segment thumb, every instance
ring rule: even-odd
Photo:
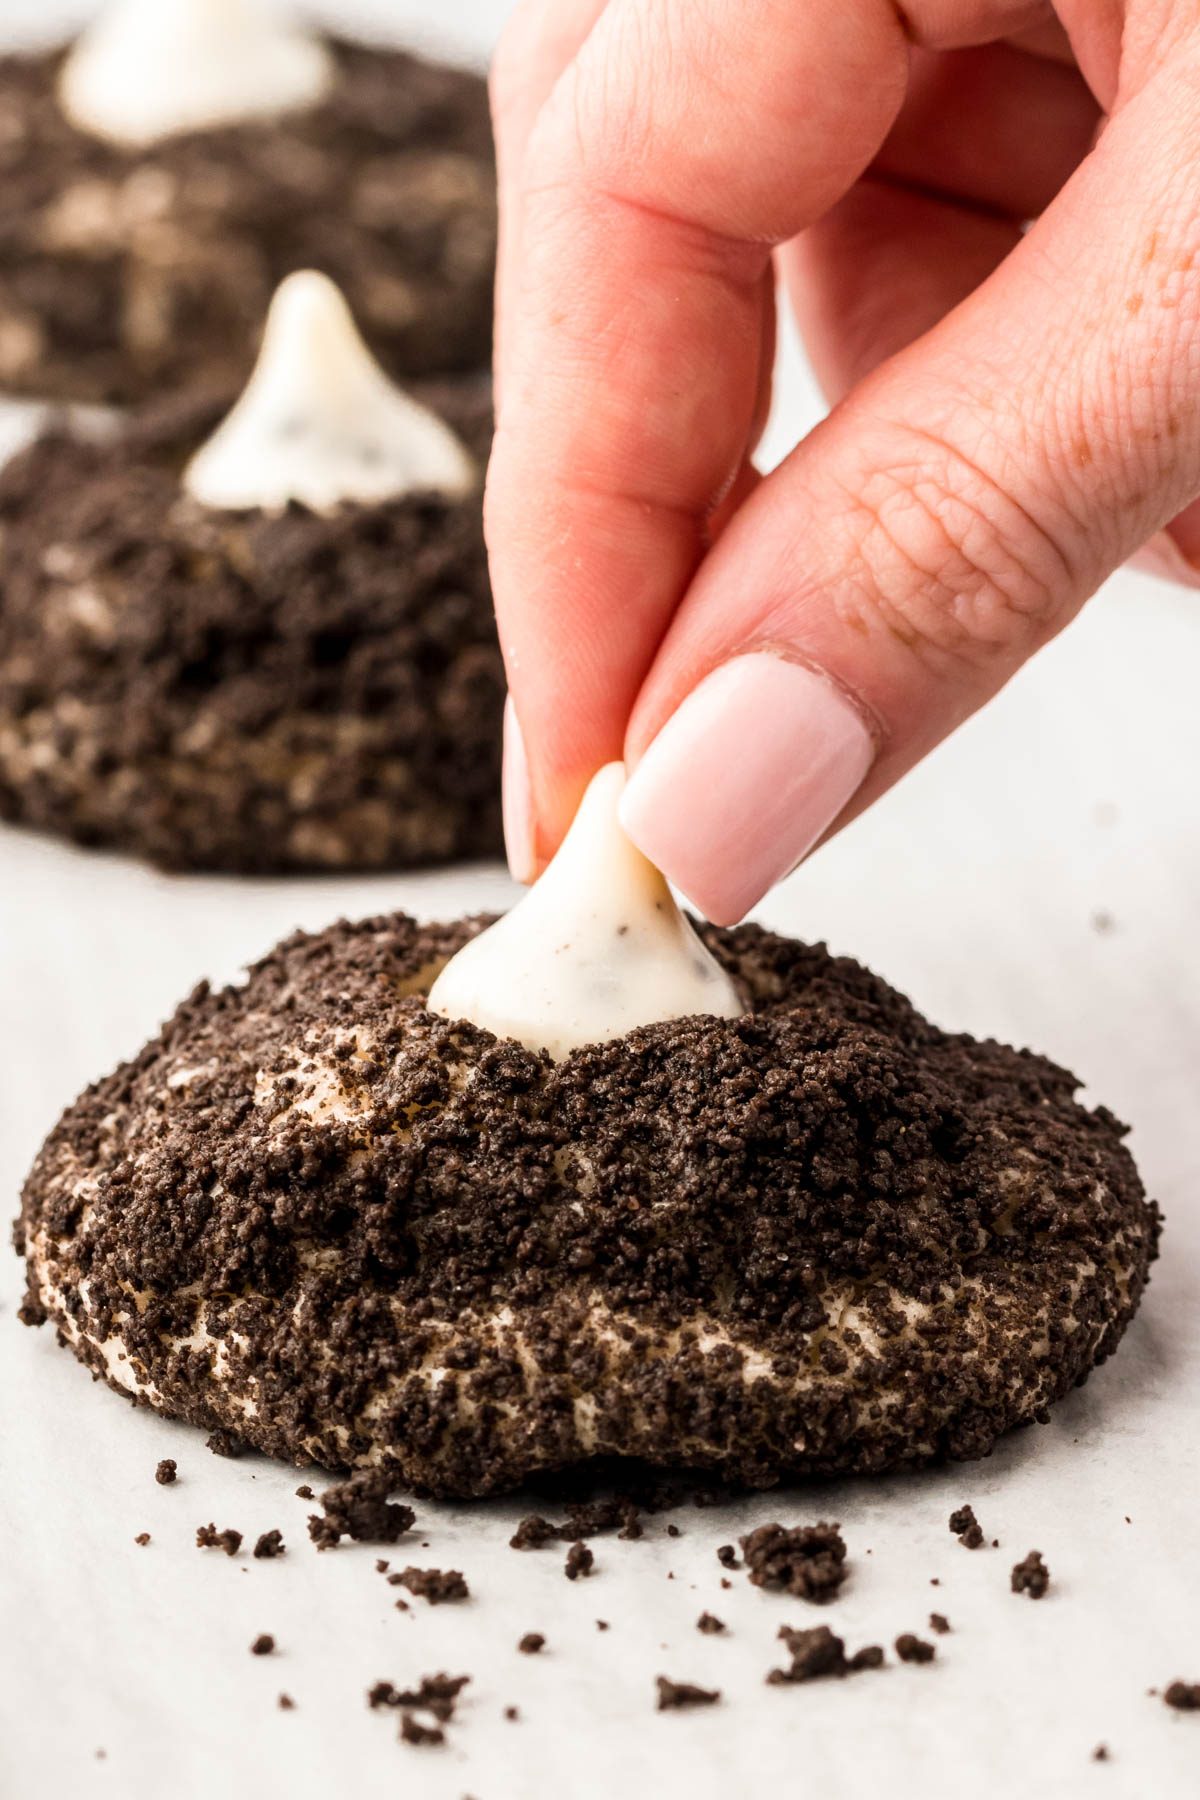
[[[980,705],[1069,620],[1103,579],[1200,492],[1200,208],[1196,180],[1196,92],[1200,90],[1200,32],[1193,28],[1166,45],[1059,196],[998,270],[930,333],[869,376],[748,499],[699,569],[644,681],[625,740],[632,776],[621,805],[626,832],[716,923],[733,923],[830,831],[876,798]]]

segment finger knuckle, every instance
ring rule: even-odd
[[[851,626],[883,628],[921,658],[943,670],[967,667],[980,669],[1030,654],[1063,620],[1077,581],[1058,532],[1012,491],[1014,484],[998,479],[960,449],[934,435],[906,428],[894,436],[888,452],[845,480],[848,578],[841,588],[840,608]]]

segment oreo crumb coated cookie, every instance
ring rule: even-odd
[[[0,472],[0,816],[90,845],[122,850],[165,868],[255,873],[382,869],[500,852],[499,778],[504,679],[493,615],[478,493],[456,500],[425,492],[320,514],[294,504],[281,514],[210,510],[184,494],[179,472],[227,409],[221,398],[188,397],[148,409],[111,441],[87,441],[54,426]],[[415,389],[484,465],[491,437],[491,386],[486,377]]]
[[[615,1456],[713,1472],[732,1483],[764,1487],[793,1476],[889,1470],[986,1455],[1004,1430],[1037,1418],[1114,1351],[1141,1298],[1160,1228],[1112,1114],[1077,1104],[1073,1077],[1036,1055],[941,1032],[861,965],[750,926],[698,929],[748,1002],[745,1016],[665,1021],[558,1061],[425,1008],[432,976],[487,920],[422,925],[396,913],[286,940],[233,989],[198,987],[152,1043],[70,1107],[41,1150],[25,1186],[18,1242],[28,1260],[27,1323],[52,1322],[64,1344],[118,1392],[205,1429],[228,1428],[271,1456],[378,1475],[436,1495],[470,1497],[514,1489],[533,1474]]]
[[[330,93],[316,105],[271,118],[173,136],[143,148],[123,148],[77,130],[64,116],[55,94],[64,53],[0,57],[0,171],[6,200],[0,222],[0,387],[42,398],[127,404],[199,379],[238,382],[250,368],[265,304],[279,281],[296,268],[320,267],[344,288],[379,359],[399,376],[483,367],[489,361],[496,231],[494,162],[485,82],[478,76],[400,52],[334,41],[335,76]]]

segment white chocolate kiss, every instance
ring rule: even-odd
[[[562,847],[536,885],[508,914],[468,944],[445,966],[429,993],[428,1008],[450,1018],[463,1019],[561,1059],[575,1048],[612,1039],[642,1025],[692,1015],[741,1016],[743,1008],[733,984],[678,910],[665,879],[630,842],[617,821],[617,806],[625,781],[623,765],[614,762],[594,776]]]
[[[144,147],[183,133],[276,116],[316,105],[328,94],[334,79],[333,57],[319,40],[260,10],[255,0],[111,0],[95,22],[80,35],[64,63],[59,82],[59,103],[67,119],[85,133],[123,146]]]
[[[208,442],[195,454],[184,474],[184,490],[208,508],[282,511],[293,500],[324,513],[344,502],[378,503],[418,491],[459,499],[477,485],[477,472],[472,459],[447,424],[396,387],[372,358],[337,287],[324,275],[306,270],[289,276],[280,286],[270,308],[258,362],[242,397]]]

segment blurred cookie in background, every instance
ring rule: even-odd
[[[372,360],[336,287],[308,271],[289,277],[274,300],[254,377],[230,412],[228,394],[194,390],[88,432],[54,419],[0,474],[0,815],[89,844],[124,850],[167,868],[255,872],[382,869],[501,852],[499,781],[504,678],[493,616],[482,527],[481,482],[492,431],[490,380],[477,374],[397,389]]]
[[[470,369],[489,362],[496,232],[494,161],[485,81],[474,74],[404,53],[304,32],[251,0],[111,0],[90,27],[68,48],[0,58],[0,390],[60,400],[128,404],[195,380],[241,382],[252,362],[263,313],[277,284],[296,268],[321,267],[343,288],[375,356],[398,377]]]

